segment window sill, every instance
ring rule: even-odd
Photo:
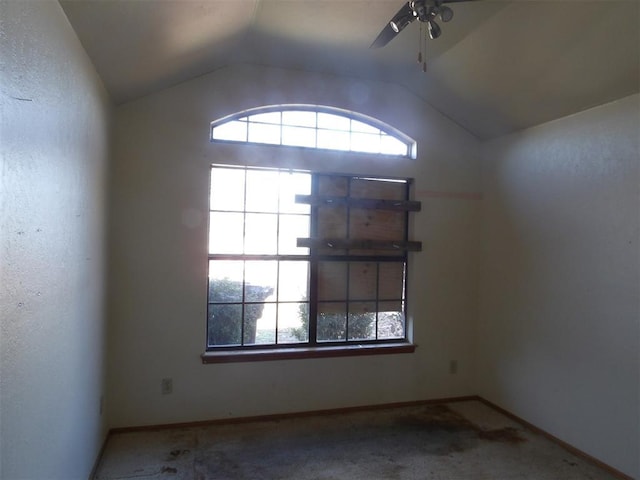
[[[417,345],[404,342],[401,343],[352,345],[344,346],[270,349],[237,351],[209,351],[201,354],[202,364],[263,361],[297,359],[341,357],[356,356],[413,353]]]

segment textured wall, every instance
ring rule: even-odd
[[[478,385],[483,396],[588,453],[640,479],[638,461],[640,425],[639,420],[640,254],[639,99],[637,95],[491,142],[484,146],[482,232],[481,302]]]
[[[115,427],[299,411],[470,394],[474,337],[472,331],[476,306],[477,198],[430,198],[429,192],[477,192],[479,183],[478,141],[399,87],[277,69],[241,66],[223,69],[116,109],[111,234],[112,267],[110,303],[110,359],[109,402]],[[411,176],[416,178],[416,197],[424,202],[422,212],[415,215],[413,238],[424,241],[424,252],[411,255],[409,305],[415,341],[419,346],[415,354],[388,356],[202,365],[199,356],[205,347],[208,183],[209,165],[214,162],[292,167],[330,171]],[[208,143],[210,121],[246,108],[279,103],[325,104],[355,110],[393,125],[418,140],[418,160],[371,159],[364,155],[253,146],[237,146]],[[172,376],[175,389],[173,395],[160,395],[160,380]],[[460,361],[457,375],[449,374],[449,359]]]
[[[104,270],[105,173],[110,109],[100,82],[57,1],[1,1],[0,6],[0,49],[2,56],[0,103],[1,109],[0,270],[0,477],[4,479],[86,479],[104,439],[106,425],[100,414],[100,398],[104,391],[105,341]]]

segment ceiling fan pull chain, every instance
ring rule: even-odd
[[[423,32],[422,23],[420,23],[419,40],[419,49],[417,61],[420,65],[423,62],[422,45]]]
[[[422,35],[421,34],[423,45],[424,43],[424,56],[422,65],[422,69],[423,73],[426,73],[427,69],[426,59],[427,41],[427,35],[425,32],[424,36]]]

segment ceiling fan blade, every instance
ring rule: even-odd
[[[380,48],[384,46],[390,42],[399,32],[394,31],[389,23],[385,27],[376,38],[370,46],[369,48]]]
[[[406,2],[403,6],[394,16],[386,26],[382,30],[371,45],[370,48],[381,48],[387,44],[405,27],[415,19],[409,2]],[[395,28],[391,26],[392,24],[396,27]]]

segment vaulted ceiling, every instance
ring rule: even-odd
[[[247,63],[363,78],[402,85],[482,140],[559,118],[640,91],[640,1],[634,0],[479,0],[450,4],[455,14],[453,21],[442,25],[442,37],[427,41],[427,73],[416,62],[419,44],[419,22],[413,22],[383,49],[369,49],[370,44],[403,4],[400,0],[63,0],[59,1],[114,101],[120,104],[229,65]]]

